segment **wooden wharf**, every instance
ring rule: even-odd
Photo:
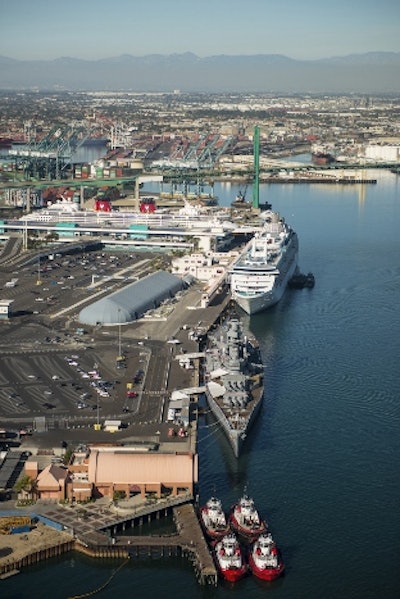
[[[25,567],[69,551],[74,550],[94,558],[122,559],[126,560],[145,558],[163,559],[170,557],[184,557],[192,563],[198,582],[203,585],[217,585],[218,575],[211,552],[203,533],[193,502],[187,502],[171,506],[151,506],[151,511],[144,510],[134,516],[131,514],[117,520],[109,514],[104,514],[100,526],[98,521],[73,529],[70,523],[61,516],[67,511],[59,507],[51,518],[46,517],[47,525],[41,522],[37,523],[38,531],[34,530],[24,535],[3,535],[3,539],[18,541],[16,549],[0,559],[0,578],[10,576]],[[172,513],[176,532],[164,535],[153,535],[147,536],[128,534],[129,530],[141,525],[145,521],[150,521]],[[51,521],[60,523],[63,530],[53,528]],[[34,543],[29,543],[30,536],[35,534]],[[44,537],[36,538],[38,534]]]
[[[195,511],[193,504],[187,503],[173,508],[173,516],[177,530],[176,534],[157,536],[116,535],[109,538],[104,534],[98,533],[96,538],[92,535],[88,535],[75,543],[75,549],[92,557],[141,558],[141,557],[160,558],[175,556],[187,557],[192,563],[198,582],[203,585],[208,584],[217,585],[218,575],[209,547],[205,538]]]

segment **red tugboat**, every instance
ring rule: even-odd
[[[267,532],[267,523],[263,520],[261,520],[258,512],[255,506],[253,499],[246,494],[244,494],[236,504],[231,508],[230,521],[232,527],[236,532],[247,540],[251,542],[257,539],[260,534]]]
[[[223,578],[230,582],[235,582],[244,577],[248,570],[241,547],[234,533],[230,533],[224,536],[221,540],[216,542],[214,546],[214,554],[217,568]]]
[[[281,575],[284,570],[284,565],[279,552],[272,537],[271,533],[268,533],[260,535],[253,545],[249,557],[249,565],[253,574],[260,579],[268,581],[272,581]]]
[[[230,528],[223,510],[221,501],[215,497],[211,497],[204,506],[200,508],[199,512],[200,516],[200,521],[204,530],[206,535],[211,539],[218,540],[229,533]]]

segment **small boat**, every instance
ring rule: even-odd
[[[272,537],[271,533],[262,534],[254,543],[249,554],[249,565],[252,572],[255,576],[263,580],[272,581],[281,575],[284,570],[284,565],[279,552]]]
[[[237,533],[251,542],[257,539],[262,534],[267,532],[267,523],[261,519],[254,503],[253,499],[246,494],[244,494],[236,504],[232,507],[229,520],[232,527]]]
[[[235,208],[252,208],[252,203],[246,200],[245,198],[245,194],[240,191],[239,191],[235,199],[231,202],[231,206]]]
[[[245,194],[239,191],[235,199],[231,203],[231,207],[239,209],[253,209],[253,202],[245,199]],[[270,202],[266,202],[258,205],[259,209],[263,211],[266,210],[270,210],[272,206]]]
[[[222,577],[229,582],[235,582],[244,577],[248,570],[247,562],[245,562],[244,555],[236,536],[234,533],[229,533],[222,538],[221,540],[216,542],[214,546],[214,554],[217,568]]]
[[[313,288],[315,284],[315,279],[314,274],[310,272],[306,274],[300,273],[295,273],[292,277],[288,282],[288,287],[294,289]]]
[[[221,501],[214,496],[209,499],[205,505],[200,508],[199,512],[201,524],[207,536],[212,539],[218,540],[229,533],[230,528],[223,510]]]

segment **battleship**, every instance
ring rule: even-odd
[[[251,427],[258,413],[262,401],[264,389],[263,382],[263,373],[264,369],[256,340],[244,334],[242,324],[236,316],[228,316],[224,322],[208,334],[208,345],[205,352],[205,386],[207,402],[211,411],[217,419],[231,446],[235,457],[239,457],[240,452]]]

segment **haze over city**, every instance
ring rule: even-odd
[[[309,60],[369,52],[398,52],[400,48],[399,38],[400,6],[397,0],[364,0],[362,4],[339,0],[332,3],[323,3],[319,0],[262,0],[205,0],[198,2],[191,0],[117,0],[111,3],[107,0],[72,0],[68,2],[41,0],[16,0],[12,3],[3,0],[0,27],[0,56],[21,60],[51,60],[66,56],[88,60],[95,60],[128,54],[136,56],[192,52],[200,57],[219,55],[281,54],[297,60]]]

